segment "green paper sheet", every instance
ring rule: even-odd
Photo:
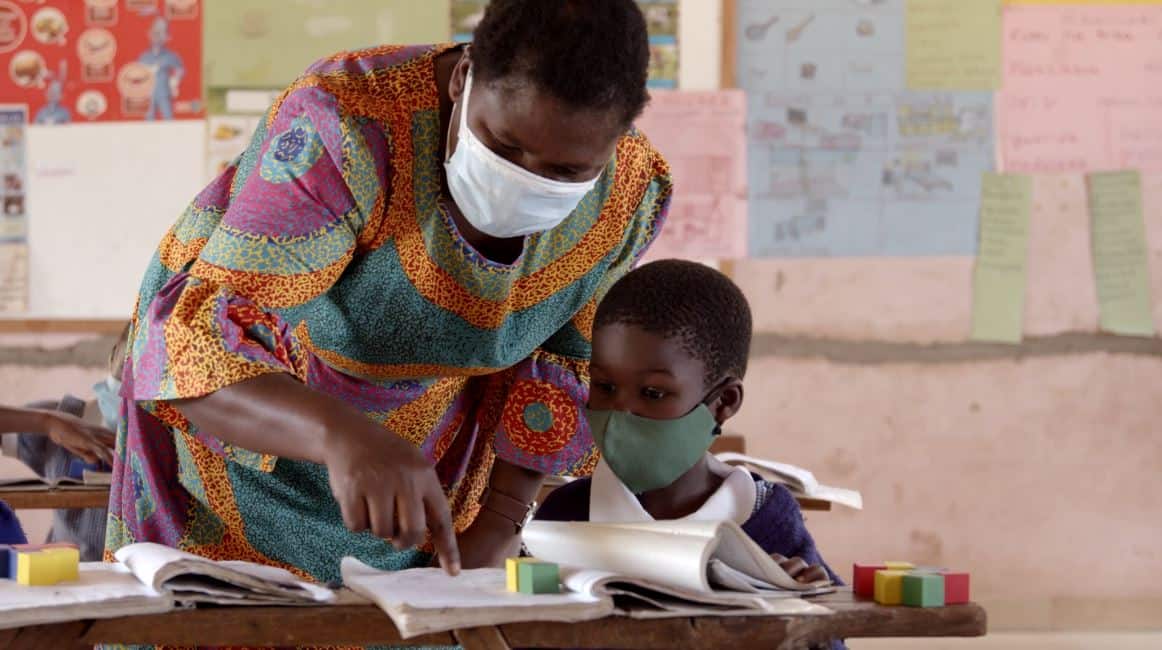
[[[1018,343],[1022,340],[1026,286],[1029,221],[1032,198],[1032,179],[1027,176],[1006,174],[984,173],[982,181],[979,249],[974,273],[972,339],[993,342]]]
[[[1141,178],[1138,171],[1090,173],[1087,177],[1091,220],[1091,234],[1097,294],[1100,310],[1101,329],[1114,334],[1151,337],[1155,332],[1151,309],[1151,291],[1142,202]]]

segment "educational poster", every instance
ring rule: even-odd
[[[315,61],[339,52],[389,44],[420,44],[445,42],[449,36],[449,0],[203,0],[205,7],[205,31],[206,85],[211,88],[285,88]]]
[[[679,71],[679,47],[678,43],[679,15],[678,0],[637,0],[648,25],[650,48],[649,87],[671,89],[678,87]],[[472,33],[483,17],[488,0],[452,0],[450,10],[453,41],[469,43],[472,39]]]
[[[1008,6],[1004,16],[1004,86],[997,101],[1001,164],[1004,170],[1026,173],[1084,173],[1093,171],[1131,169],[1162,172],[1162,6],[1046,6]]]
[[[0,73],[8,77],[0,85],[0,101],[28,104],[33,124],[58,125],[78,122],[197,119],[203,115],[201,42],[202,22],[200,0],[0,0]]]
[[[27,243],[0,242],[0,315],[6,315],[23,313],[27,310],[29,281],[28,274],[28,254]]]
[[[858,3],[847,0],[740,0],[739,81],[748,92],[750,255],[761,256],[963,255],[976,253],[982,173],[993,169],[993,96],[984,92],[919,91],[907,89],[904,0]]]
[[[1096,288],[1100,311],[1101,330],[1116,334],[1147,337],[1154,336],[1155,328],[1152,318],[1152,297],[1150,281],[1149,255],[1143,219],[1143,199],[1141,174],[1136,171],[1092,173],[1087,178],[1088,197],[1091,219],[1091,232]]]
[[[1001,0],[906,0],[906,73],[908,87],[914,89],[995,91],[1000,85],[1001,33]]]
[[[0,243],[24,243],[27,238],[27,216],[26,189],[28,184],[26,154],[27,142],[26,124],[28,119],[28,111],[26,106],[0,105],[0,189]]]
[[[693,92],[660,90],[654,93],[650,104],[635,124],[663,154],[671,166],[675,191],[666,222],[659,239],[650,247],[649,257],[656,259],[675,257],[694,259],[738,259],[746,256],[747,216],[745,118],[746,101],[743,92],[735,90]]]
[[[979,253],[974,267],[972,340],[1017,344],[1021,342],[1023,336],[1033,184],[1030,176],[986,173],[983,180],[981,208]]]

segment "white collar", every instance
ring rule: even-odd
[[[635,495],[620,481],[604,460],[600,460],[592,476],[589,505],[589,521],[594,522],[647,522],[655,520],[642,506]],[[757,496],[757,489],[750,473],[742,467],[735,467],[721,485],[699,509],[682,519],[692,521],[719,521],[728,520],[741,525],[749,519],[755,507]]]

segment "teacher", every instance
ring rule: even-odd
[[[278,566],[319,581],[336,581],[341,557],[350,555],[385,571],[428,565],[434,552],[447,570],[497,565],[518,549],[520,527],[545,474],[587,474],[595,464],[595,449],[581,410],[587,398],[591,327],[596,304],[608,287],[633,266],[660,229],[671,191],[667,163],[631,125],[647,102],[648,39],[643,17],[633,0],[492,0],[469,46],[386,46],[332,56],[315,64],[278,98],[244,154],[195,198],[161,243],[141,286],[124,380],[122,412],[107,531],[107,556],[129,543],[152,541],[215,559],[247,560]]]

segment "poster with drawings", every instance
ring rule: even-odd
[[[756,256],[958,255],[975,253],[982,172],[993,169],[992,97],[989,93],[910,91],[905,84],[904,0],[742,0],[739,5],[739,83],[748,93],[749,254]]]
[[[141,120],[201,119],[204,109],[201,86],[202,14],[200,0],[0,0],[0,74],[7,75],[0,87],[0,101],[28,104],[32,123],[43,125],[60,125],[78,122]]]
[[[27,165],[26,161],[28,108],[21,105],[0,105],[0,243],[25,242],[27,238],[27,205],[26,200],[27,176]]]

